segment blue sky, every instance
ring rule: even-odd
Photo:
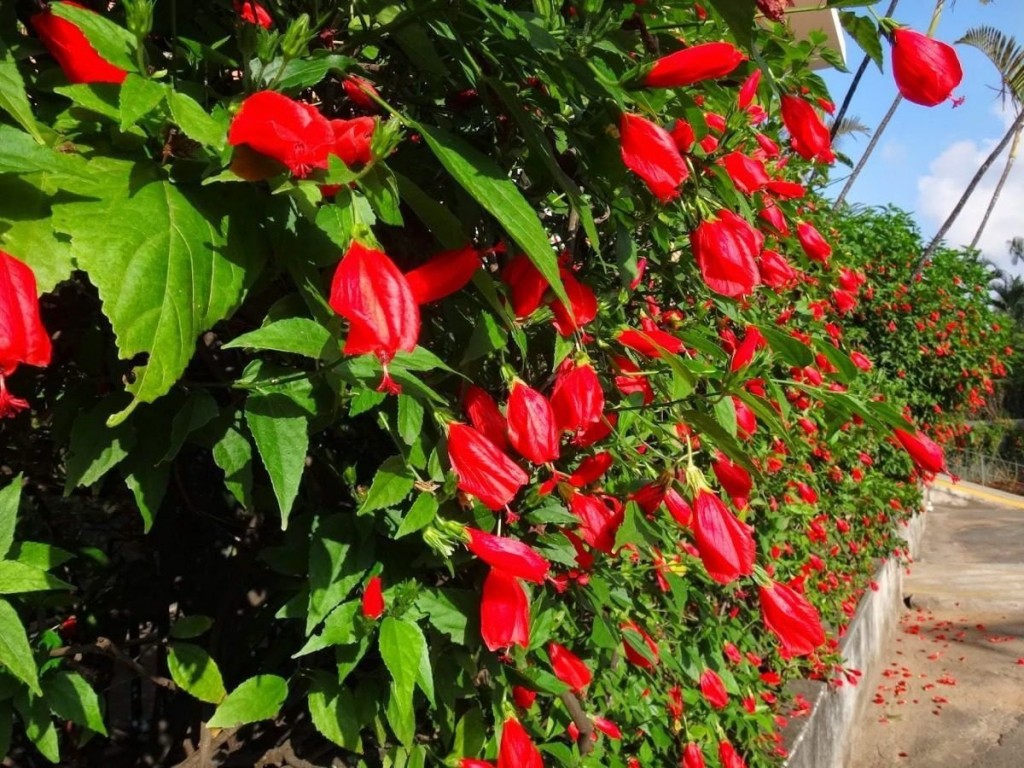
[[[930,109],[904,101],[847,199],[852,203],[872,205],[891,203],[913,212],[926,238],[931,238],[982,160],[1001,139],[1012,117],[1009,104],[1004,107],[998,94],[999,76],[989,60],[972,46],[956,46],[964,71],[963,83],[953,95],[967,99],[957,110],[948,103]],[[1024,0],[996,0],[986,5],[974,0],[959,0],[951,9],[948,3],[935,36],[952,44],[969,28],[985,25],[997,27],[1024,45]],[[1024,236],[1024,154],[1023,150],[980,245],[985,255],[1010,269],[1005,243],[1011,236]],[[888,43],[883,43],[886,58],[884,74],[871,64],[847,112],[874,130],[897,93],[891,74]],[[953,245],[970,242],[1003,166],[999,163],[993,167],[948,238]],[[934,5],[930,0],[903,0],[895,13],[896,20],[922,32],[927,30]],[[853,75],[833,70],[822,72],[837,104],[842,101]],[[856,162],[867,145],[868,137],[858,135],[843,138],[839,147]],[[854,70],[864,54],[848,37],[847,44],[849,69]],[[838,180],[849,173],[845,166],[836,166],[832,177]],[[843,183],[836,181],[826,193],[836,195]],[[878,2],[876,8],[883,12],[888,3]],[[1011,269],[1024,275],[1024,264]]]

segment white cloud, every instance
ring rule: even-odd
[[[948,216],[978,168],[1000,140],[994,139],[978,143],[972,140],[958,141],[949,146],[930,164],[928,174],[918,180],[917,212],[927,241]],[[1024,266],[1011,266],[1007,243],[1012,237],[1024,235],[1024,147],[1023,145],[978,246],[983,254],[1001,267],[1019,273],[1024,272]],[[972,241],[1005,165],[1005,151],[989,170],[947,235],[946,242],[952,245],[966,245]]]

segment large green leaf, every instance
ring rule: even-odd
[[[108,735],[103,719],[99,699],[95,691],[79,673],[58,669],[46,674],[41,683],[45,698],[51,710],[60,717],[103,735]]]
[[[103,16],[80,6],[76,7],[63,2],[55,2],[50,4],[50,9],[53,14],[70,22],[81,30],[91,45],[102,58],[119,68],[129,71],[137,71],[134,55],[137,43],[135,37],[127,30],[110,21]]]
[[[337,606],[345,599],[355,586],[365,580],[367,573],[373,562],[373,547],[363,545],[355,536],[350,516],[345,515],[334,515],[319,518],[313,531],[309,554],[309,595],[306,628],[307,635]]]
[[[224,728],[237,726],[272,718],[277,715],[288,694],[287,682],[281,677],[274,675],[260,675],[248,679],[242,683],[225,698],[207,723],[209,728]]]
[[[878,27],[869,17],[860,15],[850,12],[841,12],[839,15],[841,23],[844,29],[857,43],[864,52],[876,65],[880,72],[884,70],[881,37]]]
[[[23,80],[15,60],[8,47],[0,40],[0,109],[6,112],[39,143],[43,143],[43,137],[32,111]]]
[[[168,92],[167,101],[173,120],[187,136],[202,145],[220,149],[224,147],[226,140],[226,127],[210,116],[202,106],[194,99],[187,95],[172,90]]]
[[[415,479],[411,474],[405,460],[400,456],[393,456],[383,462],[374,478],[366,498],[359,510],[359,514],[364,514],[393,506],[403,499],[412,491]]]
[[[84,172],[85,165],[80,157],[56,152],[49,148],[38,144],[32,136],[11,126],[0,123],[0,173],[30,173],[38,171],[46,171],[59,174],[78,175]]]
[[[71,585],[38,568],[16,561],[9,560],[0,562],[0,594],[13,594],[64,589],[72,589]]]
[[[390,691],[386,712],[389,723],[399,740],[408,747],[414,742],[416,729],[413,696],[416,683],[420,673],[420,660],[426,645],[422,632],[416,624],[387,616],[380,625],[379,648],[381,656],[392,677],[393,683]]]
[[[362,754],[362,745],[356,711],[356,703],[350,691],[339,685],[332,675],[314,671],[307,701],[311,718],[315,727],[323,736],[344,749]]]
[[[190,643],[175,642],[170,645],[168,653],[168,668],[172,678],[178,686],[199,700],[215,704],[222,702],[227,694],[219,667],[203,648]]]
[[[126,131],[144,116],[153,110],[165,100],[167,93],[165,87],[158,83],[135,74],[129,74],[121,86],[119,96],[120,127],[122,131]]]
[[[232,311],[241,300],[247,283],[255,278],[265,252],[252,228],[232,227],[228,209],[210,197],[210,191],[191,190],[188,194],[167,181],[152,181],[132,190],[126,186],[97,202],[76,202],[54,206],[54,227],[71,237],[74,255],[100,293],[104,311],[116,335],[120,358],[129,360],[143,354],[149,357],[134,370],[134,379],[127,388],[136,398],[109,421],[112,426],[122,422],[140,403],[151,402],[167,392],[178,379],[192,357],[198,336]],[[238,205],[245,205],[237,194],[232,197]]]
[[[17,474],[0,492],[0,559],[7,556],[13,543],[22,486],[22,476]]]
[[[494,161],[460,138],[436,127],[421,124],[416,126],[435,155],[448,172],[484,209],[488,211],[523,250],[565,305],[570,306],[559,275],[557,260],[547,234],[534,209],[507,175]]]
[[[332,336],[324,326],[308,318],[294,317],[281,319],[267,324],[260,328],[240,336],[223,345],[224,349],[237,348],[244,348],[262,350],[271,350],[296,354],[315,359],[322,358],[331,346]]]
[[[37,696],[42,694],[38,678],[38,672],[24,626],[13,607],[6,600],[0,599],[0,661],[10,673],[25,683]]]
[[[26,736],[29,740],[50,763],[59,763],[60,759],[58,734],[50,713],[50,708],[46,700],[41,696],[32,696],[20,690],[14,699],[15,708],[23,722]]]
[[[307,420],[303,411],[292,399],[281,393],[253,394],[247,399],[245,413],[246,421],[268,474],[280,509],[282,530],[287,528],[288,518],[295,500],[304,469],[309,442]]]

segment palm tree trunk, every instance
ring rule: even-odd
[[[1014,136],[1018,134],[1024,126],[1024,109],[1018,115],[1000,142],[992,151],[980,167],[962,194],[956,205],[920,257],[916,271],[918,274],[923,265],[931,256],[960,214],[983,177],[1010,143]]]
[[[970,249],[975,249],[986,227],[1008,178],[1019,148],[1022,131],[1019,127],[1014,135],[1008,156],[1002,173],[994,190],[982,220],[970,244]]]
[[[840,125],[851,103],[853,97],[867,68],[871,61],[870,55],[865,55],[855,74],[850,86],[834,118],[831,131],[831,139],[834,141]],[[900,0],[891,0],[890,4],[883,16],[891,18]]]
[[[877,144],[903,99],[902,95],[897,94],[888,111],[874,133],[864,152],[837,198],[833,206],[833,210],[838,209],[843,203],[847,195],[865,166],[867,161],[874,150]]]

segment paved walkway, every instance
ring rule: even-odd
[[[854,735],[851,768],[1024,768],[1024,499],[964,483],[957,486],[958,499],[942,493],[944,481],[937,482],[933,511],[927,517],[921,552],[904,583],[904,597],[909,604],[873,678],[863,681],[875,694]]]

